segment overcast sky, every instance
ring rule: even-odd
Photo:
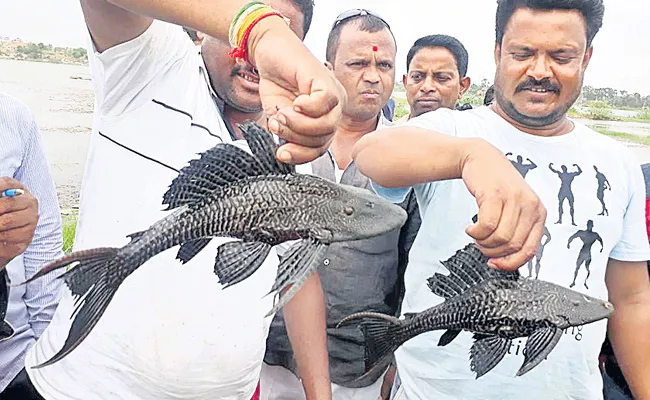
[[[383,16],[391,26],[398,41],[397,72],[399,76],[404,73],[406,52],[416,39],[427,34],[442,33],[457,37],[466,47],[470,55],[468,75],[477,83],[483,78],[493,81],[494,16],[496,8],[496,0],[467,0],[460,2],[449,0],[316,0],[315,18],[305,43],[319,59],[323,60],[327,35],[332,22],[338,13],[350,8],[371,8]],[[585,79],[585,84],[600,87],[613,87],[650,96],[650,81],[647,76],[650,68],[650,2],[643,0],[605,0],[606,9],[604,26],[596,37],[594,44],[594,55]],[[20,37],[26,40],[66,46],[86,46],[86,32],[78,0],[0,0],[0,37]]]

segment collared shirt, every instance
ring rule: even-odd
[[[45,264],[62,255],[61,217],[54,182],[42,148],[40,134],[33,115],[25,105],[6,95],[0,93],[0,176],[13,178],[24,184],[39,203],[39,221],[32,241],[24,253],[11,261],[6,267],[10,281],[14,284],[23,282],[34,274]],[[49,323],[57,306],[61,282],[54,273],[26,285],[9,288],[9,301],[6,319],[16,332],[11,339],[0,343],[0,393],[24,367],[24,358],[28,350],[41,335]]]
[[[420,218],[414,194],[400,204],[410,215],[404,227],[373,238],[349,242],[331,244],[326,253],[329,267],[320,269],[319,273],[326,299],[327,334],[331,381],[337,385],[351,387],[367,387],[382,376],[383,369],[359,382],[351,382],[364,374],[364,338],[362,332],[353,325],[335,328],[340,320],[352,313],[371,310],[392,315],[398,315],[403,293],[403,276],[408,257],[408,253],[419,228]],[[297,166],[297,172],[316,175],[332,181],[371,190],[369,181],[352,162],[337,176],[340,171],[330,150],[322,156],[309,164]],[[282,316],[279,312],[273,321],[267,342],[266,364],[280,365],[296,373],[297,369]],[[378,128],[393,125],[382,116],[378,122]]]

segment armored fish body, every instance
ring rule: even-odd
[[[545,359],[561,338],[563,330],[570,327],[588,324],[609,317],[613,311],[612,304],[548,282],[522,278],[518,272],[505,272],[488,267],[487,259],[474,244],[470,244],[442,263],[449,271],[449,275],[438,273],[428,279],[428,285],[434,294],[443,297],[445,301],[420,313],[406,314],[404,320],[377,313],[359,313],[346,317],[339,325],[362,319],[361,325],[366,337],[366,369],[371,369],[382,359],[389,356],[406,341],[423,333],[436,330],[445,330],[438,343],[439,347],[451,343],[463,330],[473,333],[474,342],[470,350],[470,367],[477,379],[487,373],[501,361],[515,338],[528,337],[525,349],[525,359],[516,376],[527,373]]]
[[[182,169],[165,194],[163,202],[172,212],[146,230],[132,234],[130,243],[121,248],[101,248],[75,252],[46,266],[28,281],[35,279],[53,270],[75,263],[74,267],[64,274],[65,281],[78,302],[70,332],[64,346],[54,357],[37,367],[52,364],[70,353],[91,331],[107,307],[121,283],[142,264],[161,252],[180,244],[177,257],[183,263],[188,262],[206,246],[214,236],[240,239],[219,245],[214,270],[221,284],[229,286],[242,281],[254,273],[263,263],[274,245],[297,239],[280,260],[277,279],[271,290],[277,294],[286,289],[269,314],[274,313],[287,303],[322,262],[329,243],[370,238],[398,228],[404,224],[407,216],[403,209],[364,190],[334,183],[318,177],[296,173],[293,166],[279,162],[275,156],[277,147],[269,132],[251,122],[240,126],[251,152],[246,151],[233,144],[218,144]]]

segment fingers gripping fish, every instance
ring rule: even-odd
[[[263,263],[274,245],[298,239],[280,260],[277,278],[271,290],[282,294],[269,315],[284,306],[322,262],[324,252],[330,243],[370,238],[398,228],[405,223],[407,217],[403,209],[364,190],[334,183],[318,177],[296,173],[293,166],[279,162],[275,156],[277,146],[269,132],[249,121],[240,127],[251,151],[247,152],[232,144],[219,144],[188,164],[172,182],[163,199],[171,213],[144,231],[130,235],[131,241],[122,248],[101,248],[75,252],[48,265],[28,280],[32,281],[53,270],[76,264],[62,276],[76,299],[71,329],[63,347],[54,357],[37,367],[49,365],[63,358],[79,345],[95,326],[123,281],[150,258],[168,249],[180,245],[177,258],[185,264],[208,245],[212,237],[230,237],[238,240],[227,242],[218,247],[214,270],[222,285],[231,286],[249,278]]]
[[[528,337],[525,349],[525,360],[516,375],[521,376],[535,367],[547,357],[561,339],[563,329],[587,324],[609,317],[613,311],[612,304],[545,281],[522,278],[518,272],[505,272],[488,267],[487,259],[474,244],[470,244],[442,263],[449,270],[449,275],[438,273],[428,279],[428,286],[434,294],[443,297],[445,301],[420,313],[406,314],[404,319],[371,312],[353,314],[342,320],[339,325],[362,319],[361,326],[366,338],[366,371],[379,365],[405,342],[423,333],[436,330],[445,330],[437,345],[444,346],[452,342],[463,330],[473,333],[474,342],[470,350],[470,367],[477,379],[487,373],[501,361],[515,338]]]

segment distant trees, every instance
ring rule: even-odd
[[[76,61],[83,62],[87,61],[87,50],[81,47],[77,48],[73,48],[53,47],[52,45],[41,43],[24,43],[24,44],[17,46],[15,52],[23,57],[20,58],[35,60],[58,61],[65,58],[72,59]]]
[[[605,102],[611,106],[617,108],[632,108],[639,109],[650,108],[650,95],[644,96],[638,93],[631,93],[625,90],[619,90],[611,88],[596,88],[589,86],[584,86],[582,91],[581,98],[584,102],[600,101]]]
[[[577,105],[583,105],[594,109],[594,112],[605,115],[608,114],[605,110],[609,108],[613,108],[650,109],[650,95],[644,96],[638,93],[632,93],[625,90],[620,90],[607,87],[605,88],[597,88],[590,86],[584,86]],[[461,104],[468,103],[474,105],[478,105],[482,104],[485,93],[492,84],[486,79],[484,79],[478,84],[473,83],[470,88],[459,102]]]

